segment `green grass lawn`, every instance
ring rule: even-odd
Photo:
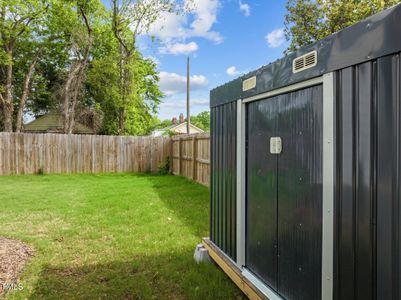
[[[209,220],[209,204],[208,189],[181,177],[120,174],[116,175],[60,175],[0,177],[0,236],[19,239],[33,246],[35,250],[35,256],[26,267],[21,279],[24,290],[9,293],[6,299],[236,299],[244,296],[215,264],[196,264],[193,259],[193,252],[196,244],[201,242],[201,237],[208,236]]]

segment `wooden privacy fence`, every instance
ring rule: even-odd
[[[171,156],[171,142],[169,137],[140,137],[118,136],[76,135],[52,134],[0,133],[0,175],[35,174],[41,169],[46,173],[90,173],[123,172],[157,172],[161,164],[165,163],[167,157]]]
[[[173,174],[185,176],[205,185],[209,185],[210,169],[210,138],[209,134],[199,134],[197,135],[184,135],[174,136],[172,139],[172,166],[171,166]]]

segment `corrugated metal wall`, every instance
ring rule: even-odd
[[[401,213],[400,198],[401,113],[400,106],[400,55],[392,55],[336,72],[337,127],[336,140],[337,146],[336,167],[336,197],[335,208],[336,212],[335,237],[335,299],[401,299],[400,281],[401,267],[401,251],[400,242],[401,226],[400,217]]]
[[[401,188],[400,184],[401,176],[401,83],[400,74],[401,70],[400,55],[397,54],[343,69],[335,72],[336,128],[336,161],[335,236],[334,287],[335,299],[401,299]],[[211,182],[211,240],[232,259],[236,260],[236,101],[211,108],[212,167]]]
[[[270,138],[278,136],[279,108],[279,101],[283,96],[275,97],[249,103],[246,110],[246,118],[247,122],[246,137],[247,142],[246,149],[246,265],[252,272],[260,277],[268,285],[277,290],[278,286],[278,221],[277,217],[278,209],[278,201],[277,197],[278,191],[277,173],[279,155],[270,153]]]
[[[236,120],[236,101],[230,103],[211,108],[211,240],[230,257],[235,261],[236,259],[236,129],[237,125]]]
[[[278,124],[278,135],[283,139],[283,151],[278,158],[278,246],[279,250],[278,287],[279,293],[287,299],[309,300],[321,299],[322,207],[322,117],[323,110],[322,105],[322,85],[299,90],[280,97],[280,114]]]
[[[322,84],[312,87],[249,103],[247,107],[247,160],[246,239],[246,267],[286,299],[321,299],[322,189]],[[282,153],[278,155],[270,153],[270,141],[271,137],[282,137]]]

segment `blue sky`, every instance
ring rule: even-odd
[[[157,62],[161,80],[160,85],[162,90],[167,95],[159,109],[159,119],[169,119],[185,112],[185,92],[186,58],[189,54],[191,61],[191,77],[192,85],[191,97],[192,101],[191,110],[191,116],[209,109],[209,90],[237,77],[242,73],[253,70],[280,58],[287,45],[284,36],[283,30],[286,0],[195,0],[195,7],[189,15],[181,16],[164,14],[151,28],[150,34],[156,37],[158,41],[152,42],[148,37],[143,37],[139,40],[138,47],[145,57],[151,57]]]

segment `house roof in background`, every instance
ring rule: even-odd
[[[186,127],[187,122],[182,122],[184,123],[173,124],[164,128],[158,130],[162,131],[173,130],[174,130],[174,129],[179,127],[183,125],[185,125]],[[200,131],[204,132],[205,131],[200,128],[190,123],[190,127],[191,127]]]
[[[64,127],[63,123],[64,117],[60,114],[54,113],[50,113],[44,115],[25,125],[24,126],[24,132],[62,132]],[[94,134],[93,130],[80,123],[75,120],[74,131],[72,132],[79,134]]]

